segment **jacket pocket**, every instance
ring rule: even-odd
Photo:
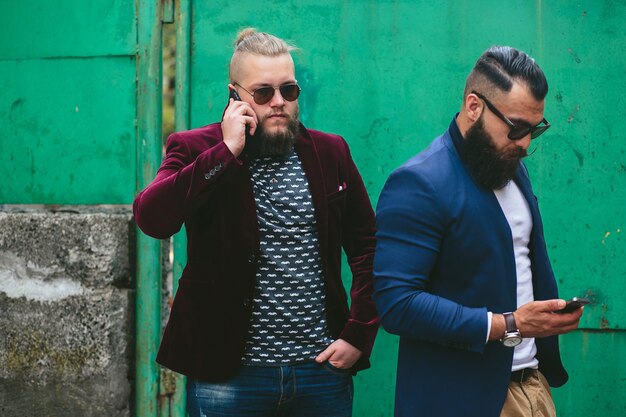
[[[330,205],[337,202],[344,201],[346,197],[347,193],[347,191],[344,187],[344,189],[333,192],[334,193],[327,194],[327,201],[329,205]]]

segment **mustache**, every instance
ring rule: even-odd
[[[519,147],[517,147],[514,149],[509,150],[502,155],[502,159],[516,159],[520,160],[528,156],[530,156],[529,155],[526,149]],[[534,153],[534,151],[530,154]]]
[[[279,115],[286,118],[289,122],[290,121],[294,120],[294,117],[290,114],[286,112],[271,112],[266,114],[260,119],[260,123],[262,123],[266,121],[272,116]]]

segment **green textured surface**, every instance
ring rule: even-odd
[[[0,43],[0,59],[28,59],[46,57],[82,57],[116,55],[134,55],[137,36],[135,16],[135,2],[127,0],[91,0],[87,1],[73,0],[56,1],[52,0],[0,0],[0,27],[4,30],[3,39]]]
[[[82,204],[109,203],[129,203],[132,199],[135,185],[133,180],[135,169],[135,61],[130,57],[112,58],[64,59],[11,61],[0,61],[0,178],[4,179],[0,192],[0,203],[20,204],[47,203]]]
[[[185,130],[189,128],[189,103],[190,99],[189,64],[191,57],[189,53],[191,41],[191,30],[190,26],[191,16],[191,0],[177,0],[175,6],[175,21],[176,25],[175,78],[176,83],[175,94],[175,130]],[[181,275],[187,261],[187,240],[185,226],[182,230],[174,236],[172,241],[173,245],[174,261],[172,266],[173,282],[172,294],[176,293],[178,286],[178,279]],[[170,412],[170,417],[186,417],[186,377],[177,373],[174,385],[174,392],[171,399]]]
[[[137,133],[136,148],[127,150],[137,157],[136,172],[128,174],[129,179],[135,175],[134,191],[141,191],[152,181],[161,162],[162,146],[161,139],[162,121],[162,13],[161,4],[152,0],[136,0],[138,13],[137,18],[137,86],[136,101]],[[164,415],[163,410],[169,401],[160,394],[159,366],[155,363],[161,335],[162,249],[161,242],[138,231],[137,238],[136,300],[135,399],[134,417],[155,417]]]
[[[5,31],[0,46],[0,173],[4,183],[0,190],[0,203],[19,204],[126,204],[131,202],[134,194],[137,90],[136,55],[137,34],[134,2],[122,0],[92,1],[76,1],[28,0],[20,1],[0,0],[0,26]]]
[[[566,386],[554,390],[559,416],[621,416],[625,407],[623,346],[626,342],[623,279],[626,274],[624,231],[626,196],[625,127],[626,59],[626,3],[622,1],[584,2],[563,0],[546,2],[494,1],[475,2],[373,1],[337,1],[193,2],[191,81],[191,128],[219,120],[227,98],[227,67],[235,34],[242,27],[253,26],[293,41],[302,50],[295,53],[296,76],[303,89],[300,99],[301,117],[308,127],[342,134],[348,141],[374,203],[389,173],[446,129],[461,102],[465,77],[482,51],[494,44],[507,44],[522,49],[536,58],[546,73],[551,88],[546,101],[546,117],[554,126],[532,146],[538,150],[527,162],[543,214],[546,236],[562,296],[589,295],[596,303],[587,308],[580,327],[605,331],[578,331],[562,338],[563,357],[572,377]],[[392,416],[397,338],[381,331],[374,350],[372,368],[356,377],[355,416]]]
[[[561,388],[553,389],[553,393],[559,417],[611,417],[626,416],[626,382],[625,378],[626,360],[626,332],[608,332],[586,331],[582,330],[562,336],[561,341],[563,361],[569,373],[570,381]]]

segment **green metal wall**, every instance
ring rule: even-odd
[[[172,18],[174,10],[172,0],[24,0],[18,1],[0,0],[0,26],[4,30],[0,47],[0,204],[130,204],[135,194],[152,180],[161,159],[161,47],[162,21]],[[159,386],[159,371],[155,359],[161,331],[161,242],[138,232],[136,238],[137,253],[136,276],[136,358],[134,383],[135,415],[139,417],[155,417],[159,407],[158,400],[170,395],[162,393]]]
[[[596,304],[586,308],[580,330],[562,338],[563,355],[572,380],[565,386],[554,391],[560,417],[609,416],[626,415],[625,307],[622,282],[626,272],[625,219],[626,161],[625,123],[626,63],[626,3],[622,1],[448,1],[264,1],[192,1],[190,83],[190,127],[195,127],[219,120],[227,98],[227,67],[236,31],[249,25],[293,41],[302,51],[295,53],[296,76],[303,90],[300,98],[301,116],[306,126],[342,134],[348,141],[374,203],[388,174],[444,130],[460,107],[465,77],[481,52],[493,44],[513,45],[533,55],[547,74],[550,86],[545,116],[554,126],[532,146],[537,150],[528,163],[543,214],[549,248],[563,297],[589,295]],[[396,364],[397,337],[381,332],[373,353],[373,368],[356,377],[355,416],[391,416]]]
[[[226,102],[227,66],[235,33],[245,26],[257,27],[293,41],[303,49],[295,54],[297,77],[303,89],[300,101],[302,118],[306,126],[342,134],[350,144],[374,203],[388,174],[445,129],[460,105],[464,78],[481,52],[492,44],[511,44],[535,56],[548,76],[550,91],[546,101],[546,118],[554,125],[534,146],[538,151],[527,160],[544,217],[549,248],[563,297],[588,294],[596,303],[586,309],[580,330],[562,338],[564,359],[572,378],[565,387],[554,390],[560,417],[626,415],[625,311],[622,280],[626,273],[624,235],[626,175],[624,125],[626,82],[626,1],[461,1],[441,2],[389,0],[373,1],[204,1],[176,0],[178,29],[177,127],[194,127],[218,120]],[[52,1],[48,0],[0,0],[0,26],[5,30],[0,49],[0,203],[129,204],[138,189],[152,178],[160,152],[160,67],[160,17],[158,2],[143,0]],[[136,310],[145,317],[138,322],[137,415],[155,415],[156,371],[153,359],[158,337],[159,251],[159,243],[139,234],[137,281],[139,297]],[[372,369],[356,377],[355,416],[391,416],[393,400],[397,338],[381,331],[374,350]]]
[[[0,0],[0,26],[4,32],[0,44],[0,176],[0,203],[19,204],[41,203],[54,204],[108,204],[131,203],[135,191],[136,71],[137,35],[135,5],[133,1],[121,0],[92,1]]]

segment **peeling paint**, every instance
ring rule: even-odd
[[[573,146],[572,149],[578,159],[579,167],[582,167],[584,163],[584,156],[581,152],[577,151]]]
[[[600,323],[600,329],[608,329],[609,327],[609,322],[605,315],[606,315],[607,309],[607,308],[606,304],[602,304],[602,313]]]
[[[374,133],[378,132],[382,125],[383,126],[389,119],[386,117],[381,117],[376,119],[371,123],[370,128],[367,134],[359,136],[364,139],[369,139],[373,134]]]
[[[580,104],[577,104],[574,110],[575,111],[572,111],[568,117],[567,122],[568,124],[571,123],[575,116],[580,110]]]
[[[581,60],[578,56],[573,50],[572,48],[568,48],[568,52],[573,58],[576,63],[581,63]]]
[[[25,99],[21,98],[15,100],[14,101],[11,106],[11,112],[13,112],[19,109],[23,106]]]

